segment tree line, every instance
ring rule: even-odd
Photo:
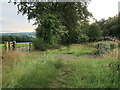
[[[21,36],[17,36],[5,35],[0,36],[2,37],[2,42],[0,43],[4,43],[4,41],[10,41],[23,42],[31,42],[32,40],[32,38]]]
[[[107,36],[112,37],[114,37],[118,39],[120,39],[120,15],[117,15],[113,17],[109,17],[108,19],[102,19],[98,21],[97,20],[93,23],[91,24],[87,23],[89,24],[84,26],[88,29],[84,30],[83,28],[83,32],[86,33],[86,34],[89,38],[89,42],[93,41],[97,41],[104,40],[104,37],[109,37]]]
[[[109,17],[106,21],[105,19],[101,19],[100,21],[96,21],[96,22],[100,27],[102,34],[103,37],[108,36],[116,37],[116,38],[120,39],[120,15],[117,15],[113,17]]]

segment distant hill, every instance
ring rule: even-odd
[[[0,41],[0,45],[2,43],[4,43],[4,41],[10,41],[23,42],[30,42],[36,39],[36,33],[34,32],[22,32],[18,33],[0,33],[0,38],[2,38],[2,41]]]
[[[17,33],[0,33],[0,34],[5,35],[25,35],[36,34],[36,32],[19,32]]]
[[[30,37],[35,38],[36,36],[36,32],[20,32],[16,33],[0,33],[0,35],[5,36],[11,36],[22,37],[20,36],[25,37]]]

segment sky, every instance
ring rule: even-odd
[[[5,32],[3,33],[8,32],[31,32],[35,31],[35,29],[36,27],[32,25],[34,22],[35,21],[31,21],[29,24],[28,22],[26,14],[25,16],[21,15],[22,14],[17,15],[17,7],[12,3],[7,3],[7,0],[4,0],[4,3],[3,0],[1,1],[0,2],[0,33],[3,32],[1,33]],[[118,14],[118,3],[120,0],[91,0],[91,1],[88,6],[88,11],[89,9],[90,13],[91,11],[95,19],[99,20],[103,18],[107,19],[109,17],[113,17]]]

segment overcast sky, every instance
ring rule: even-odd
[[[33,24],[33,20],[31,23],[28,23],[27,18],[26,16],[23,16],[19,14],[18,16],[17,13],[17,7],[11,3],[8,3],[4,1],[5,2],[0,2],[0,32],[31,32],[35,31],[35,26],[31,25]],[[98,20],[100,20],[102,18],[108,19],[106,18],[111,17],[112,17],[116,15],[117,13],[118,15],[118,1],[120,1],[120,0],[91,0],[90,5],[89,3],[88,9],[91,13],[92,11],[92,13],[95,19],[96,18]]]

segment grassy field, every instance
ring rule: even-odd
[[[16,51],[3,52],[3,58],[2,62],[3,67],[2,76],[2,82],[3,88],[117,88],[118,86],[118,67],[117,52],[116,54],[117,49],[113,50],[109,55],[104,55],[104,57],[94,55],[97,49],[93,47],[94,43],[90,44],[75,44],[68,46],[63,46],[62,45],[60,49],[53,49],[41,52],[39,51],[34,51],[27,53],[20,52]]]
[[[0,50],[3,50],[4,48],[4,44],[0,44]]]

